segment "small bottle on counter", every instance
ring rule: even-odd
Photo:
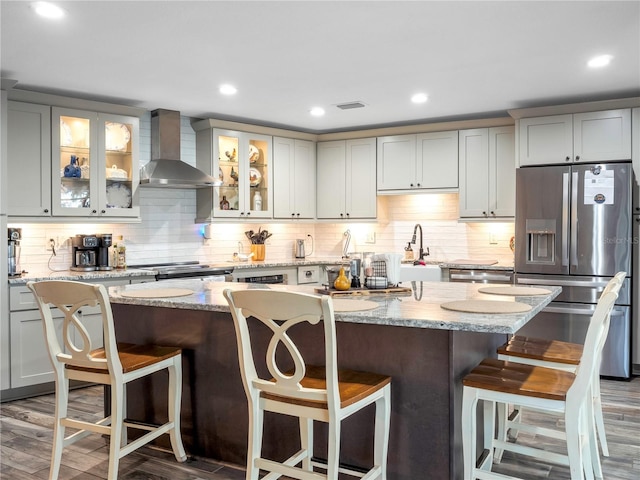
[[[404,250],[405,250],[404,255],[404,260],[408,260],[412,261],[414,260],[414,256],[410,241],[409,243],[408,241],[407,245]]]
[[[126,268],[126,246],[122,244],[120,244],[117,249],[117,264],[116,268],[122,269]]]
[[[228,210],[230,209],[230,205],[227,199],[226,200],[226,196],[223,195],[223,197],[221,201],[220,202],[220,209],[223,210]]]

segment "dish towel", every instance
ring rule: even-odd
[[[386,269],[386,275],[390,286],[397,286],[400,280],[400,267],[403,256],[402,254],[390,253],[386,253],[382,254],[378,254],[373,256],[372,261],[384,261]]]

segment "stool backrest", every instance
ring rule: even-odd
[[[335,411],[339,406],[335,322],[331,297],[291,292],[270,290],[250,290],[234,291],[227,289],[222,292],[230,305],[236,331],[240,365],[244,386],[249,402],[257,402],[261,392],[307,401],[326,402],[328,409]],[[323,322],[327,389],[304,388],[300,383],[306,372],[305,360],[288,332],[290,328],[305,322],[314,325]],[[254,356],[254,345],[247,321],[248,317],[254,317],[271,330],[271,337],[266,349],[265,360],[266,366],[272,378],[261,378],[257,372]],[[293,372],[282,372],[276,361],[276,351],[279,346],[286,348],[293,362]]]
[[[596,369],[600,367],[600,359],[602,350],[609,330],[611,313],[618,295],[619,288],[612,288],[601,295],[591,319],[583,348],[583,353],[578,367],[576,371],[576,379],[567,393],[567,403],[574,402],[578,405],[580,399],[587,398],[587,392]]]
[[[56,371],[61,372],[65,365],[109,371],[114,373],[123,371],[117,352],[111,307],[106,289],[103,285],[61,280],[50,281],[28,282],[27,286],[33,292],[42,316],[46,341],[53,366]],[[81,311],[84,307],[99,307],[102,319],[102,326],[104,337],[105,357],[93,358],[90,353],[101,346],[93,344]],[[58,337],[53,315],[55,308],[64,314],[62,329],[62,342]]]

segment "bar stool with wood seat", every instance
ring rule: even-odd
[[[43,321],[47,345],[55,376],[55,417],[52,458],[49,479],[54,480],[58,478],[63,449],[92,433],[97,433],[110,436],[108,480],[117,480],[119,462],[121,458],[165,433],[169,433],[172,449],[177,460],[184,463],[186,456],[180,434],[180,410],[182,381],[181,352],[180,348],[145,345],[116,344],[112,311],[107,292],[103,285],[58,280],[26,283],[36,298]],[[126,383],[164,369],[168,370],[169,385],[168,392],[168,421],[160,426],[135,424],[125,421],[126,397]],[[111,386],[111,415],[95,423],[69,418],[68,412],[69,380],[77,380]],[[98,308],[101,319],[104,338],[104,348],[96,348],[87,328],[87,318],[95,317],[81,314],[81,309]],[[148,431],[143,436],[127,444],[127,427]],[[52,314],[53,309],[59,309],[64,315],[62,326],[62,342],[58,339],[59,324]],[[66,426],[80,430],[65,437]]]
[[[597,449],[592,407],[591,386],[609,326],[611,312],[618,293],[610,291],[600,297],[589,326],[579,366],[575,373],[551,368],[521,364],[495,359],[485,359],[463,379],[462,429],[464,466],[464,480],[514,478],[493,472],[494,450],[501,449],[540,458],[544,460],[569,466],[572,480],[603,478]],[[559,413],[564,417],[567,455],[496,439],[495,430],[495,404],[514,404],[538,410]],[[482,401],[484,409],[484,452],[478,464],[476,448],[477,401]]]
[[[390,377],[379,374],[337,369],[337,359],[335,322],[331,297],[272,290],[246,290],[234,291],[226,288],[224,295],[230,305],[236,331],[241,373],[249,407],[249,431],[246,480],[258,480],[260,470],[271,472],[264,479],[278,478],[282,475],[298,479],[338,479],[338,472],[368,479],[386,479],[386,466],[390,421]],[[365,474],[339,466],[341,421],[366,406],[375,403],[373,467]],[[282,463],[261,456],[264,411],[299,417],[301,449]],[[325,366],[308,365],[290,335],[292,328],[307,323],[315,325],[323,321]],[[255,353],[256,358],[265,358],[268,375],[259,376],[254,360],[255,338],[250,331],[249,316],[257,319],[257,324],[268,326],[270,340],[265,352]],[[326,464],[313,458],[313,420],[328,423],[328,447]],[[282,354],[276,361],[276,350],[288,351],[286,368],[282,365]],[[317,471],[313,467],[325,470],[326,474]]]
[[[559,369],[574,372],[579,364],[583,351],[583,344],[518,335],[514,335],[504,344],[497,349],[498,359],[513,362]],[[599,377],[601,356],[598,361],[598,366],[594,372],[594,377],[592,386],[593,408],[598,435],[603,455],[609,456],[602,410]],[[515,406],[510,418],[507,418],[508,412],[499,410],[498,415],[499,428],[503,433],[503,438],[506,439],[506,433],[509,428],[513,437],[517,437],[518,430],[522,429],[536,432],[536,428],[521,427],[522,412],[519,407]],[[618,272],[608,283],[602,292],[601,296],[610,291],[619,292],[625,280],[626,272]],[[500,461],[501,453],[499,450],[496,454],[496,461]]]

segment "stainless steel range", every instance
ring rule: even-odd
[[[130,265],[129,268],[146,269],[154,272],[157,281],[170,279],[189,278],[197,278],[203,280],[225,281],[230,282],[232,279],[233,266],[214,266],[200,263],[196,261],[190,262],[182,262],[158,264]]]

